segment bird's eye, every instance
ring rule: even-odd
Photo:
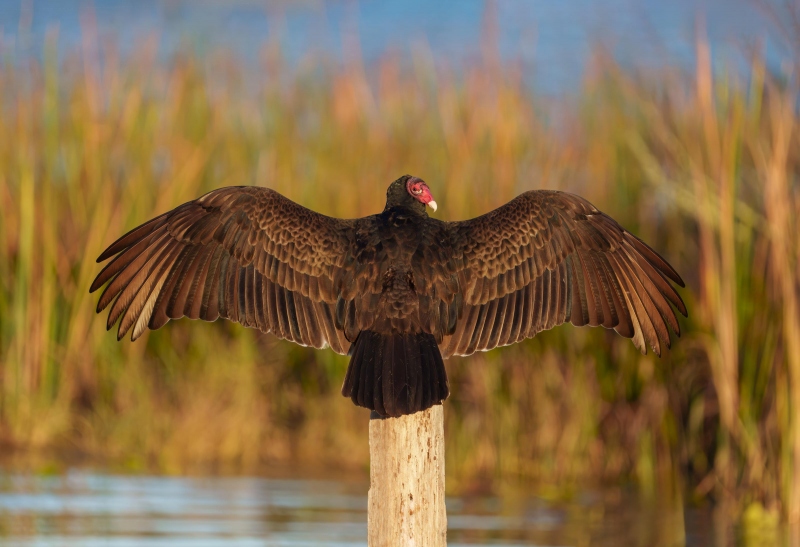
[[[418,195],[422,193],[422,188],[418,186],[412,188],[412,193]]]

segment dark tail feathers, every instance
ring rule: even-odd
[[[342,389],[342,395],[351,398],[356,405],[374,410],[383,416],[397,417],[426,409],[445,400],[449,394],[447,377],[440,351],[433,335],[425,333],[380,334],[372,331],[362,331],[351,349],[351,358]]]

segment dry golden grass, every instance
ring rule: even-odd
[[[636,479],[645,492],[667,491],[696,500],[711,496],[800,518],[800,324],[798,304],[798,118],[795,89],[771,77],[755,57],[751,82],[712,77],[706,46],[699,44],[696,75],[670,71],[648,78],[626,72],[600,56],[577,101],[554,104],[531,95],[513,69],[487,62],[458,77],[407,67],[390,58],[365,71],[357,62],[342,70],[312,59],[287,67],[275,51],[267,51],[260,76],[244,75],[236,61],[219,55],[202,66],[192,55],[158,63],[147,46],[134,58],[122,60],[107,50],[102,68],[91,45],[59,64],[51,47],[44,62],[3,63],[0,75],[0,439],[5,447],[82,452],[133,468],[153,465],[175,471],[198,466],[242,471],[277,461],[301,461],[351,467],[368,466],[367,413],[338,395],[347,358],[291,346],[232,324],[179,321],[132,344],[107,333],[87,289],[98,268],[93,259],[117,234],[217,186],[264,184],[305,205],[334,216],[362,216],[379,210],[387,183],[408,171],[428,181],[447,220],[485,212],[530,188],[559,188],[582,194],[661,251],[687,280],[685,335],[662,359],[638,354],[631,343],[601,329],[558,328],[523,344],[447,363],[454,393],[446,404],[448,471],[454,490],[480,489],[494,479],[519,477],[557,484],[561,493],[586,480]],[[551,109],[571,114],[547,116]]]

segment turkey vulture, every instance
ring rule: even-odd
[[[673,307],[686,316],[686,307],[670,281],[684,288],[681,277],[658,253],[581,197],[560,191],[528,191],[496,210],[468,221],[446,222],[428,217],[426,207],[437,208],[425,181],[407,174],[390,184],[382,213],[358,219],[336,219],[308,210],[266,187],[227,187],[216,190],[152,219],[122,236],[99,256],[98,263],[114,257],[93,280],[91,293],[108,283],[97,304],[98,313],[110,305],[107,328],[119,321],[118,340],[130,330],[131,339],[183,316],[211,321],[223,317],[297,343],[352,356],[341,392],[356,404],[393,417],[421,411],[448,398],[449,390],[443,359],[515,343],[564,322],[613,328],[645,354],[647,344],[660,356],[662,343],[670,346],[670,329],[680,336],[680,327]]]

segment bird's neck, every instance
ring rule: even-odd
[[[427,217],[426,206],[423,204],[411,199],[412,203],[393,204],[387,201],[383,213],[387,215],[402,216]]]

